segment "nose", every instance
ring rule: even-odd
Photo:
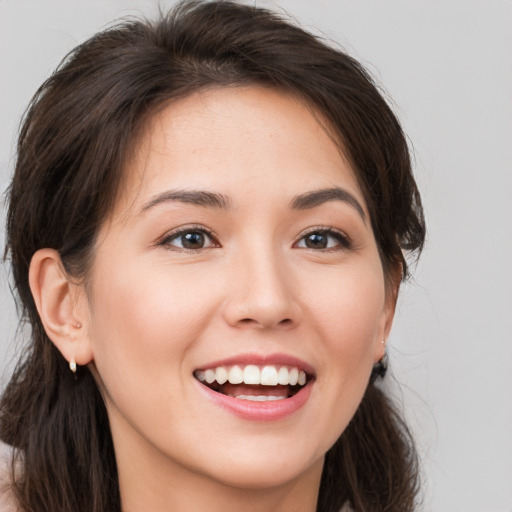
[[[301,309],[297,299],[297,282],[289,265],[283,257],[270,250],[266,250],[243,255],[239,257],[230,274],[227,299],[225,303],[224,316],[229,325],[239,328],[267,329],[271,328],[286,329],[294,328],[300,321]]]

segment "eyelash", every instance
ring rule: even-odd
[[[165,235],[157,244],[172,250],[189,253],[196,253],[201,250],[205,250],[220,247],[219,243],[213,232],[204,226],[198,225],[192,225],[181,227]],[[298,242],[294,243],[293,247],[303,248],[318,252],[332,252],[338,250],[349,249],[353,246],[349,237],[343,233],[330,227],[320,226],[312,228],[301,234]],[[193,249],[182,247],[173,246],[171,242],[178,239],[183,236],[192,233],[196,233],[204,235],[210,240],[211,245],[208,247],[202,247]],[[338,243],[333,247],[329,247],[318,249],[307,247],[298,247],[298,244],[304,241],[309,236],[314,234],[327,236],[335,239]]]
[[[305,240],[309,236],[314,234],[323,235],[334,238],[338,242],[337,246],[320,249],[315,249],[306,247],[302,247],[313,251],[324,252],[332,252],[337,250],[350,249],[352,248],[352,241],[346,234],[331,227],[321,226],[311,228],[305,232],[301,234],[299,241],[294,244],[295,247],[301,242]]]
[[[157,245],[165,247],[172,250],[189,253],[197,253],[198,251],[213,248],[220,247],[216,237],[213,232],[204,226],[198,225],[191,225],[189,226],[181,227],[167,234],[159,241]],[[171,245],[172,241],[181,238],[179,237],[191,233],[198,233],[206,236],[210,241],[212,245],[209,247],[202,247],[198,249],[191,249],[183,247],[178,247]]]

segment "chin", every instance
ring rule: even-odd
[[[305,446],[305,438],[297,439],[292,435],[285,438],[278,436],[269,437],[253,435],[252,439],[245,436],[239,438],[238,443],[230,443],[225,440],[219,440],[220,446],[226,449],[219,451],[215,449],[208,452],[208,460],[202,460],[203,468],[196,466],[195,471],[201,472],[207,477],[228,486],[240,489],[268,489],[283,486],[303,479],[304,475],[310,474],[313,479],[320,480],[325,453],[330,448],[330,440],[325,439],[316,446]]]
[[[319,480],[323,466],[324,457],[323,456],[312,464],[305,465],[299,468],[295,465],[279,462],[280,454],[274,454],[273,457],[268,458],[264,461],[262,460],[255,463],[239,464],[227,471],[221,471],[216,474],[217,481],[221,481],[224,485],[240,489],[255,490],[266,490],[291,484],[296,480],[301,480],[305,473],[310,473],[314,479],[317,474]]]

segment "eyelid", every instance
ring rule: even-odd
[[[339,243],[339,246],[343,249],[348,249],[352,248],[353,244],[352,239],[343,231],[339,229],[335,228],[331,226],[314,226],[302,232],[299,236],[297,240],[293,245],[294,247],[307,236],[314,233],[320,233],[330,235],[337,239]],[[332,248],[318,249],[310,249],[319,252],[327,252],[340,249],[336,247],[330,247]]]
[[[173,229],[167,232],[161,237],[157,241],[155,245],[164,247],[170,250],[174,250],[178,252],[184,252],[197,253],[198,251],[205,250],[212,248],[221,247],[217,235],[210,229],[204,225],[194,224],[188,224]],[[170,241],[176,238],[180,235],[189,232],[200,232],[206,235],[211,241],[213,245],[199,249],[192,249],[182,248],[170,245]]]

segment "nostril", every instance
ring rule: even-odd
[[[253,326],[257,326],[266,327],[265,322],[260,322],[254,319],[250,318],[244,318],[239,320],[239,325],[247,326],[249,327]],[[286,318],[279,321],[275,324],[276,326],[285,327],[291,326],[293,324],[293,320],[289,319],[290,318]]]
[[[250,329],[255,328],[262,328],[265,326],[261,323],[256,320],[251,318],[244,318],[239,320],[237,324],[239,328],[248,328]]]

